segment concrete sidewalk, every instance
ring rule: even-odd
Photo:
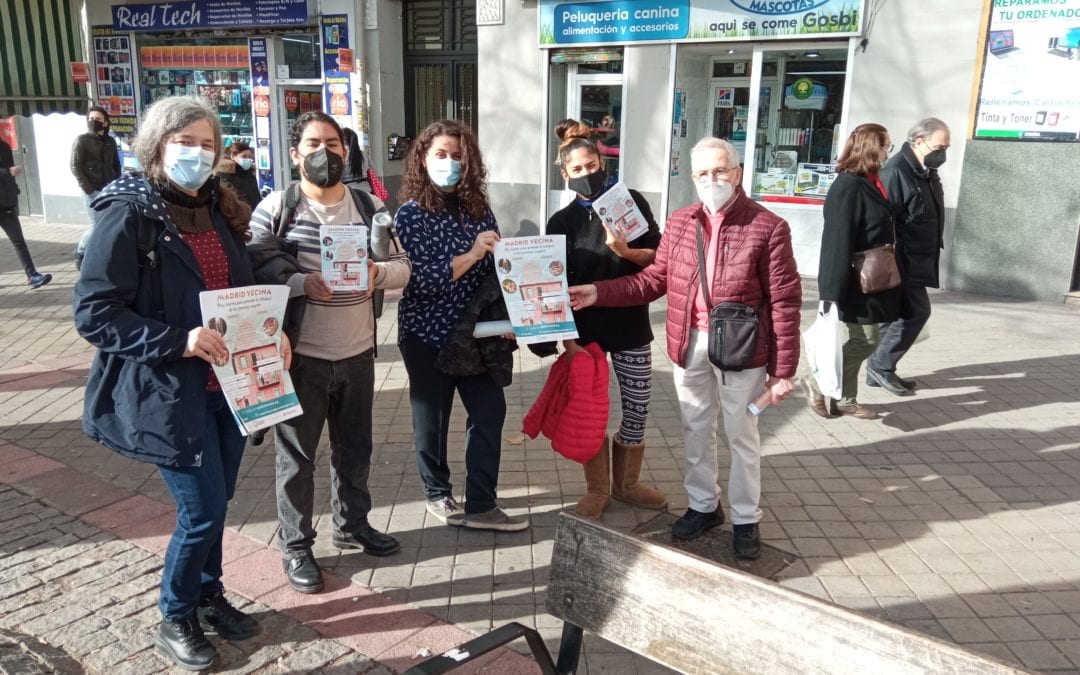
[[[795,398],[763,413],[763,538],[793,555],[778,580],[791,587],[1043,672],[1080,672],[1080,350],[1074,339],[1080,313],[1062,305],[1013,302],[935,292],[931,336],[904,359],[901,374],[920,381],[914,397],[894,398],[878,389],[863,388],[859,399],[883,412],[883,420],[817,419]],[[561,625],[542,610],[556,516],[585,491],[581,468],[555,455],[544,440],[526,441],[517,430],[550,365],[522,350],[509,400],[499,493],[510,511],[532,517],[530,531],[497,535],[447,527],[427,516],[414,463],[406,373],[398,355],[392,304],[379,326],[372,523],[400,538],[403,551],[383,560],[331,548],[326,454],[320,459],[318,556],[336,580],[328,594],[302,597],[286,588],[276,550],[272,444],[248,448],[229,520],[227,583],[231,597],[251,602],[265,628],[259,639],[224,647],[222,671],[364,672],[373,669],[399,670],[468,636],[514,620],[535,626],[554,644]],[[91,672],[154,672],[168,665],[149,648],[161,547],[171,528],[169,499],[153,467],[123,459],[85,439],[80,429],[81,397],[91,352],[70,326],[70,295],[75,273],[69,256],[81,228],[23,221],[36,261],[56,277],[50,286],[30,292],[9,248],[0,244],[0,484],[0,574],[0,669],[10,644],[22,643],[20,664],[53,648]],[[645,477],[666,491],[676,512],[684,510],[681,432],[671,373],[661,340],[654,343],[655,373]],[[662,672],[644,660],[589,636],[583,661],[591,673]],[[603,518],[609,526],[630,530],[656,514],[614,503]],[[533,665],[509,649],[477,667],[492,672],[529,672]],[[465,438],[460,410],[451,426],[458,447]],[[460,450],[452,466],[458,486],[464,484]],[[662,335],[663,304],[652,309],[658,336]],[[816,303],[808,292],[806,322]]]

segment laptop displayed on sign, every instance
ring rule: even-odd
[[[999,58],[1004,58],[1020,50],[1014,44],[1014,30],[1002,30],[1000,31],[989,31],[989,49],[990,53]]]

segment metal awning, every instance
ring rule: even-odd
[[[88,104],[84,85],[74,83],[70,71],[70,61],[84,61],[79,10],[74,0],[0,0],[0,117],[58,112],[85,112]]]

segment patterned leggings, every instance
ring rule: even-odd
[[[622,407],[622,418],[619,430],[616,434],[616,440],[624,445],[635,445],[643,442],[651,394],[651,349],[648,345],[611,353],[612,364],[619,384]]]

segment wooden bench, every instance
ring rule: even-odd
[[[526,637],[543,673],[571,674],[577,671],[583,632],[587,631],[661,664],[684,673],[816,673],[866,675],[881,673],[939,673],[986,675],[1027,672],[926,635],[849,610],[726,566],[564,513],[559,518],[545,608],[564,622],[558,660],[554,663],[538,633],[518,623],[509,624],[411,668],[406,675],[430,675],[447,672],[521,637]]]

